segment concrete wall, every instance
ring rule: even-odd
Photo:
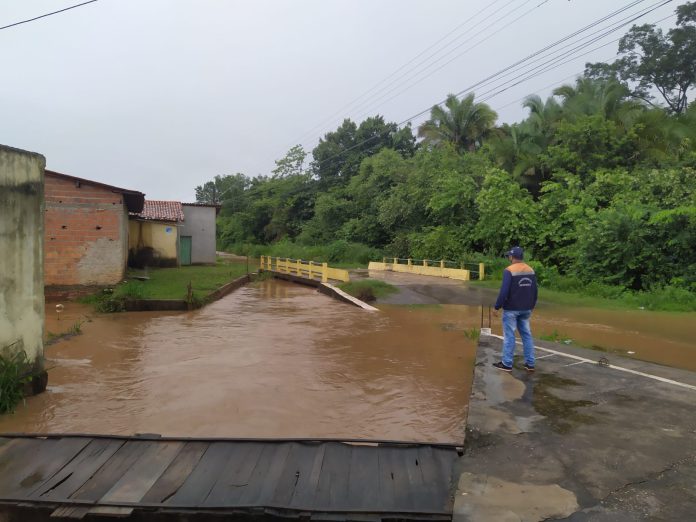
[[[194,264],[214,264],[216,261],[216,208],[212,207],[206,207],[183,204],[184,221],[180,233],[183,236],[192,236],[192,257],[191,262]]]
[[[44,261],[43,242],[43,211],[45,158],[41,155],[11,148],[0,145],[0,349],[12,345],[11,350],[23,349],[37,370],[43,367],[44,295],[43,265]]]
[[[52,176],[47,173],[45,181],[45,254],[46,260],[45,285],[113,285],[123,279],[127,263],[127,233],[128,216],[122,195],[101,187]]]
[[[129,223],[129,248],[134,254],[140,251],[144,248],[152,248],[156,260],[163,266],[176,266],[177,262],[178,240],[178,226],[174,223],[162,222],[131,219]]]

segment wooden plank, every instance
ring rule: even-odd
[[[378,458],[379,448],[362,446],[354,446],[352,449],[349,473],[348,492],[348,497],[356,508],[373,510],[380,506],[379,489],[379,462]]]
[[[276,453],[277,446],[269,444],[264,444],[259,455],[255,465],[249,477],[248,486],[243,489],[238,501],[242,505],[258,505],[257,502],[265,483],[267,475],[273,463],[273,459]]]
[[[202,504],[214,486],[218,479],[220,474],[225,467],[233,450],[238,443],[228,442],[218,442],[216,443],[211,443],[202,457],[189,476],[184,482],[177,492],[167,501],[167,504],[198,506]]]
[[[380,490],[393,494],[391,498],[392,502],[390,509],[401,511],[414,509],[414,504],[410,494],[410,485],[407,469],[404,468],[401,456],[402,448],[385,446],[380,448],[380,466],[384,466],[384,469],[380,471],[380,478],[386,478],[387,482],[380,481]],[[387,476],[383,477],[386,471]]]
[[[142,500],[146,503],[162,503],[174,495],[183,484],[202,457],[210,444],[202,442],[187,442],[184,447],[174,460],[146,494]]]
[[[286,442],[278,445],[274,445],[270,458],[270,465],[266,467],[260,459],[252,477],[252,482],[255,476],[260,483],[257,489],[258,495],[254,497],[250,496],[246,497],[250,503],[261,506],[270,506],[276,488],[281,477],[289,455],[291,447],[290,443]],[[264,467],[267,471],[261,471]]]
[[[293,505],[293,499],[298,488],[301,487],[302,480],[311,473],[315,457],[319,450],[320,444],[301,443],[293,442],[291,446],[283,471],[278,479],[276,488],[271,503],[280,506],[285,506],[289,508]]]
[[[406,474],[408,483],[409,496],[414,509],[421,511],[429,511],[431,501],[424,489],[423,476],[420,467],[417,463],[417,447],[411,448],[403,448],[399,453],[399,457],[402,470],[401,472]]]
[[[94,439],[69,463],[55,474],[48,480],[40,485],[32,492],[32,496],[38,496],[45,500],[55,498],[64,499],[69,497],[82,486],[91,477],[95,474],[98,469],[125,443],[121,440]]]
[[[452,466],[454,461],[453,454],[456,455],[453,451],[447,451],[427,446],[418,447],[418,460],[423,478],[424,490],[432,500],[431,507],[434,511],[447,511],[452,509],[450,495],[449,495],[452,471]],[[441,456],[447,458],[442,460]]]
[[[113,486],[110,490],[99,499],[99,503],[139,502],[163,473],[183,447],[184,443],[180,442],[163,442],[155,444],[149,448],[142,455]],[[95,514],[115,516],[128,516],[132,510],[115,507],[100,507],[96,512],[93,508],[88,514]]]
[[[13,439],[6,445],[0,455],[0,477],[7,476],[10,470],[16,468],[21,469],[25,463],[31,462],[35,457],[37,452],[42,444],[43,440],[37,439]],[[3,483],[0,481],[0,496],[3,492]]]
[[[111,506],[98,506],[90,509],[87,515],[94,516],[99,516],[115,518],[123,518],[130,517],[134,510],[134,508]]]
[[[13,438],[4,437],[0,437],[0,458],[7,448],[12,448],[16,443],[19,439]]]
[[[82,500],[90,500],[96,502],[108,492],[119,480],[141,457],[145,452],[157,444],[156,442],[148,441],[138,441],[137,439],[128,441],[115,452],[98,471],[77,490],[70,498]]]
[[[251,486],[251,478],[263,449],[267,445],[260,443],[241,443],[236,445],[225,467],[221,472],[218,479],[202,505],[207,506],[230,506],[239,505],[243,493]]]
[[[349,508],[351,503],[348,498],[348,474],[351,458],[351,446],[346,444],[338,443],[327,443],[326,448],[323,465],[315,499],[315,506],[317,510],[326,511],[327,512]]]
[[[7,464],[0,475],[0,496],[20,498],[28,498],[37,487],[51,477],[74,458],[89,442],[89,438],[59,438],[55,439],[29,439],[24,442],[32,442],[27,445],[22,445],[22,452],[19,444],[12,451],[4,455],[4,459],[7,459]]]
[[[380,447],[377,453],[379,493],[383,508],[388,511],[395,509],[396,495],[396,485],[393,471],[394,471],[393,461],[391,452],[385,451],[387,448]]]
[[[298,509],[308,509],[315,504],[315,498],[317,494],[318,486],[324,461],[326,448],[326,443],[316,446],[309,473],[301,473],[298,479],[290,504],[291,508]]]

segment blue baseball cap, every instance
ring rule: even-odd
[[[518,246],[514,246],[516,247],[513,247],[507,252],[505,254],[506,257],[510,256],[517,259],[523,259],[524,252],[522,248]]]

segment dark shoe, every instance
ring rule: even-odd
[[[513,367],[504,365],[502,362],[496,362],[498,363],[494,363],[493,366],[498,369],[503,371],[510,372],[512,371],[512,368]]]
[[[523,366],[527,371],[531,373],[535,371],[535,367],[533,366],[531,366],[526,363]]]

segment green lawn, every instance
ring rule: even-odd
[[[147,272],[140,270],[131,270],[128,274],[129,281],[121,284],[114,288],[113,297],[126,297],[138,299],[185,299],[187,295],[187,287],[190,281],[195,296],[201,298],[234,279],[246,274],[246,263],[227,263],[219,261],[215,266],[188,266],[177,268],[168,268],[148,269]],[[145,281],[135,280],[131,277],[145,275],[150,278]]]
[[[398,291],[398,289],[392,285],[380,280],[368,279],[363,279],[341,284],[339,288],[349,294],[364,301],[372,301],[377,298],[385,296]]]

